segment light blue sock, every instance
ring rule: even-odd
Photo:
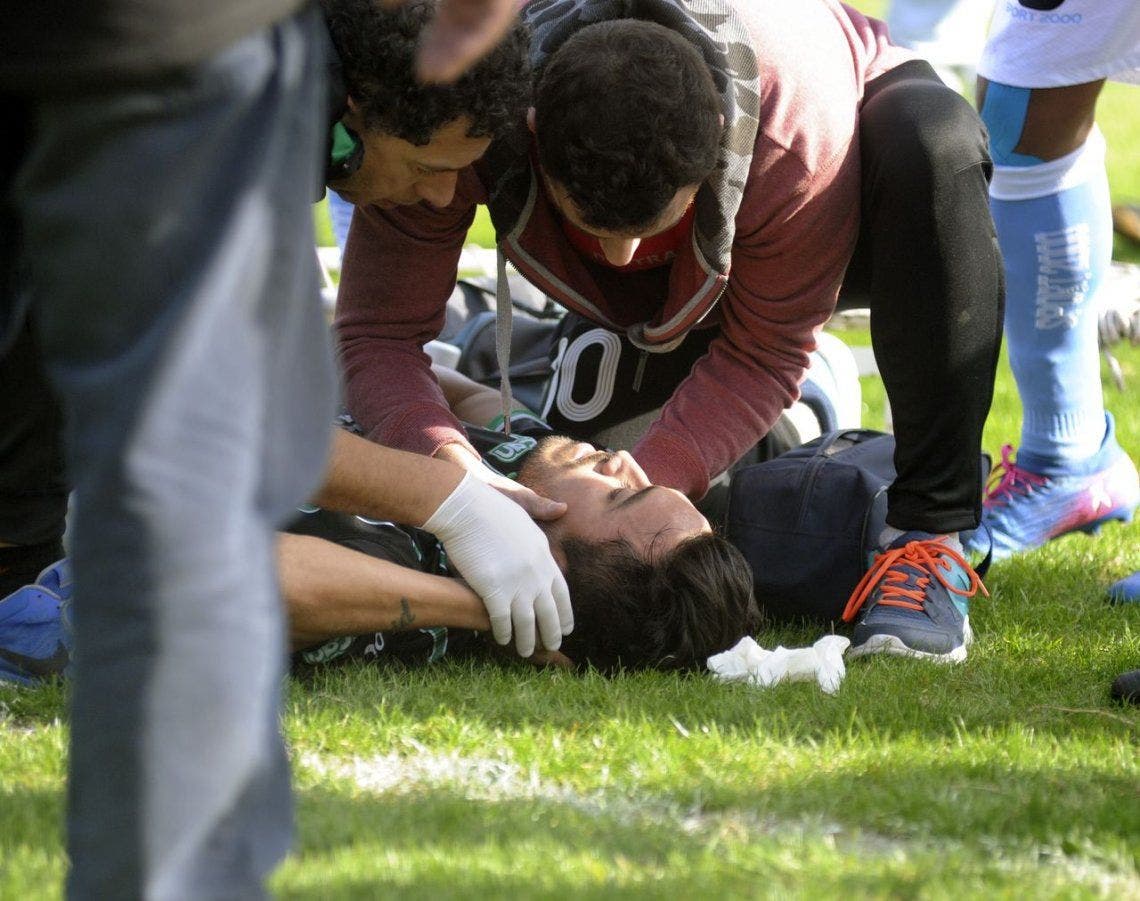
[[[330,222],[336,243],[343,254],[353,213],[354,206],[330,189],[327,193]]]
[[[1023,423],[1018,460],[1028,468],[1064,465],[1085,460],[1097,453],[1105,435],[1105,416],[1100,374],[1095,293],[1111,263],[1112,241],[1111,206],[1104,163],[1104,140],[1095,127],[1086,144],[1071,154],[1055,161],[1025,165],[1021,159],[1010,166],[997,166],[991,189],[991,205],[1005,264],[1007,280],[1005,331],[1011,365],[1023,405]]]

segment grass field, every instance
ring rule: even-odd
[[[716,684],[702,676],[643,674],[607,679],[491,662],[446,662],[427,670],[363,667],[329,670],[310,682],[290,681],[284,723],[294,765],[298,807],[296,850],[272,881],[281,898],[722,898],[1140,898],[1140,709],[1110,704],[1107,685],[1119,671],[1140,666],[1140,605],[1121,609],[1103,603],[1103,586],[1140,566],[1140,523],[1106,529],[1097,540],[1075,535],[993,568],[987,581],[992,597],[974,602],[975,644],[966,663],[949,669],[897,658],[854,661],[837,696],[826,697],[813,685],[788,685],[765,691]],[[0,685],[0,901],[59,897],[65,866],[61,835],[66,759],[66,689],[57,685],[23,691]],[[1120,88],[1104,98],[1115,188],[1121,196],[1140,197],[1140,92]],[[1128,389],[1104,388],[1126,450],[1140,459],[1140,347],[1119,351]],[[985,442],[990,453],[1017,437],[1019,402],[1004,360]],[[766,646],[810,644],[816,629],[767,630],[756,637]],[[867,378],[865,425],[883,424],[882,386]],[[866,344],[867,335],[852,331],[845,339]]]

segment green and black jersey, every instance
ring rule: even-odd
[[[319,537],[387,561],[434,575],[453,576],[459,575],[450,567],[443,546],[429,533],[412,527],[324,510],[306,504],[286,529],[292,533]],[[454,656],[468,652],[479,644],[478,633],[470,630],[435,627],[397,632],[378,632],[336,638],[293,654],[294,671],[302,671],[308,667],[351,660],[397,661],[412,665],[433,663],[448,655]],[[524,459],[537,445],[538,440],[553,433],[546,424],[531,414],[520,411],[511,415],[511,436],[492,429],[467,426],[468,437],[489,468],[514,479]],[[342,416],[338,424],[350,431],[360,432],[350,417]]]
[[[479,453],[486,465],[500,474],[512,479],[516,478],[523,461],[536,446],[540,439],[555,434],[547,424],[532,414],[524,411],[517,411],[511,415],[510,436],[505,435],[497,426],[501,424],[501,418],[487,428],[465,426],[468,438],[472,445]]]

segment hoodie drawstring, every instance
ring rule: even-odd
[[[512,396],[509,373],[513,310],[510,291],[506,271],[506,259],[501,247],[497,251],[496,306],[496,356],[500,374],[500,391],[503,419],[503,432],[506,437],[510,438],[510,421],[512,402]]]

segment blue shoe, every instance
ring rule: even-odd
[[[877,653],[916,657],[947,663],[964,661],[972,636],[969,621],[969,599],[979,591],[989,596],[980,579],[961,554],[947,544],[948,539],[921,532],[908,532],[896,539],[884,552],[880,553],[849,599],[843,618],[847,622],[856,621],[848,658]]]
[[[1113,584],[1108,591],[1109,601],[1113,603],[1140,603],[1140,570]]]
[[[1010,445],[1003,446],[1001,463],[995,469],[983,503],[982,526],[965,540],[966,550],[972,553],[986,554],[992,537],[993,560],[999,560],[1041,546],[1050,540],[1075,531],[1096,534],[1104,523],[1114,520],[1130,522],[1140,501],[1140,482],[1135,465],[1116,441],[1112,414],[1106,414],[1106,434],[1099,453],[1083,464],[1063,471],[1047,472],[1048,467],[1021,467],[1014,462]]]
[[[43,570],[35,584],[24,586],[0,601],[0,679],[29,684],[64,674],[71,662],[70,639],[71,632],[67,620],[71,595],[70,569],[64,560]]]

